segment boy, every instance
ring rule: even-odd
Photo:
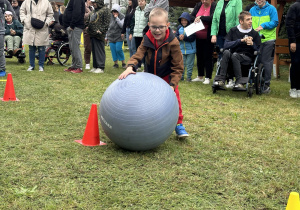
[[[195,57],[196,49],[196,34],[193,34],[188,37],[186,36],[184,28],[191,24],[191,19],[189,13],[185,12],[183,12],[179,18],[178,20],[180,24],[178,27],[176,35],[177,39],[180,41],[180,45],[181,51],[183,55],[184,65],[184,69],[181,80],[184,80],[185,68],[187,69],[187,81],[191,83],[191,80],[193,69]]]
[[[179,108],[179,118],[175,129],[176,133],[179,138],[184,138],[189,136],[182,124],[183,117],[182,112],[180,97],[178,87],[178,83],[181,78],[183,70],[183,57],[180,48],[179,42],[175,36],[169,28],[170,23],[168,21],[168,12],[161,8],[156,8],[151,11],[149,16],[149,20],[148,25],[150,29],[146,34],[143,39],[141,44],[138,48],[136,54],[134,54],[128,62],[127,68],[119,77],[119,79],[124,79],[130,74],[135,74],[137,69],[136,65],[142,60],[145,54],[145,71],[156,75],[160,77],[170,84],[171,88],[175,91],[176,96],[178,100]]]

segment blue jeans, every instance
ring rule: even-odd
[[[114,62],[117,61],[121,61],[125,60],[125,59],[122,47],[123,45],[123,41],[119,41],[121,42],[113,42],[115,43],[109,42],[109,43],[112,56]]]
[[[39,61],[39,66],[44,67],[45,57],[45,46],[33,46],[29,45],[29,60],[30,66],[34,68],[35,66],[35,55],[36,49],[38,49]]]
[[[184,79],[185,69],[187,70],[187,79],[191,79],[193,70],[195,57],[195,53],[191,53],[193,54],[183,54],[184,68],[183,74],[182,75],[182,79],[181,77],[182,81]]]
[[[133,36],[131,42],[129,39],[130,32],[130,28],[126,28],[126,37],[127,43],[130,53],[130,57],[136,53],[136,51],[135,40]]]

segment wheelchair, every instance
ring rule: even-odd
[[[18,60],[18,62],[22,64],[25,63],[26,54],[25,53],[25,48],[21,40],[19,47],[21,49],[21,53],[17,54],[18,55],[13,55],[9,54],[8,55],[6,41],[5,44],[5,49],[4,47],[5,54],[5,58],[13,58],[15,56]]]
[[[245,88],[239,89],[241,88],[237,89],[234,88],[231,90],[236,91],[246,91],[248,97],[252,97],[253,96],[254,88],[257,95],[261,95],[264,89],[264,68],[263,64],[259,64],[259,58],[260,54],[257,50],[254,53],[254,58],[250,65],[241,65],[242,74],[242,78],[240,80],[244,85],[245,83]],[[226,90],[225,87],[220,86],[215,84],[218,80],[218,76],[220,75],[221,63],[222,57],[217,67],[216,76],[214,79],[212,87],[212,91],[214,94],[219,90]],[[229,62],[227,70],[227,75],[226,77],[227,83],[230,76],[232,77],[233,75],[232,64],[233,63]],[[223,49],[221,49],[222,53]]]
[[[50,41],[50,46],[47,47],[45,51],[45,62],[47,65],[51,65],[58,64],[65,66],[71,66],[72,59],[71,56],[71,51],[69,47],[69,44],[67,40],[53,40],[55,41]],[[36,59],[39,59],[38,50],[35,55]]]

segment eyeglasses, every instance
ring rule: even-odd
[[[160,31],[161,31],[166,27],[168,26],[149,26],[151,30],[156,31],[158,29]]]

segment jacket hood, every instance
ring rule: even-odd
[[[183,18],[187,20],[188,22],[188,26],[191,22],[191,18],[189,14],[190,13],[185,12],[184,11],[178,19],[179,24],[181,24],[181,18]]]
[[[117,13],[120,13],[120,9],[121,9],[119,5],[118,4],[114,4],[112,7],[111,11],[115,11],[114,10],[119,12]]]
[[[96,5],[97,3],[97,8],[94,10],[98,10],[104,7],[104,0],[95,0]]]

